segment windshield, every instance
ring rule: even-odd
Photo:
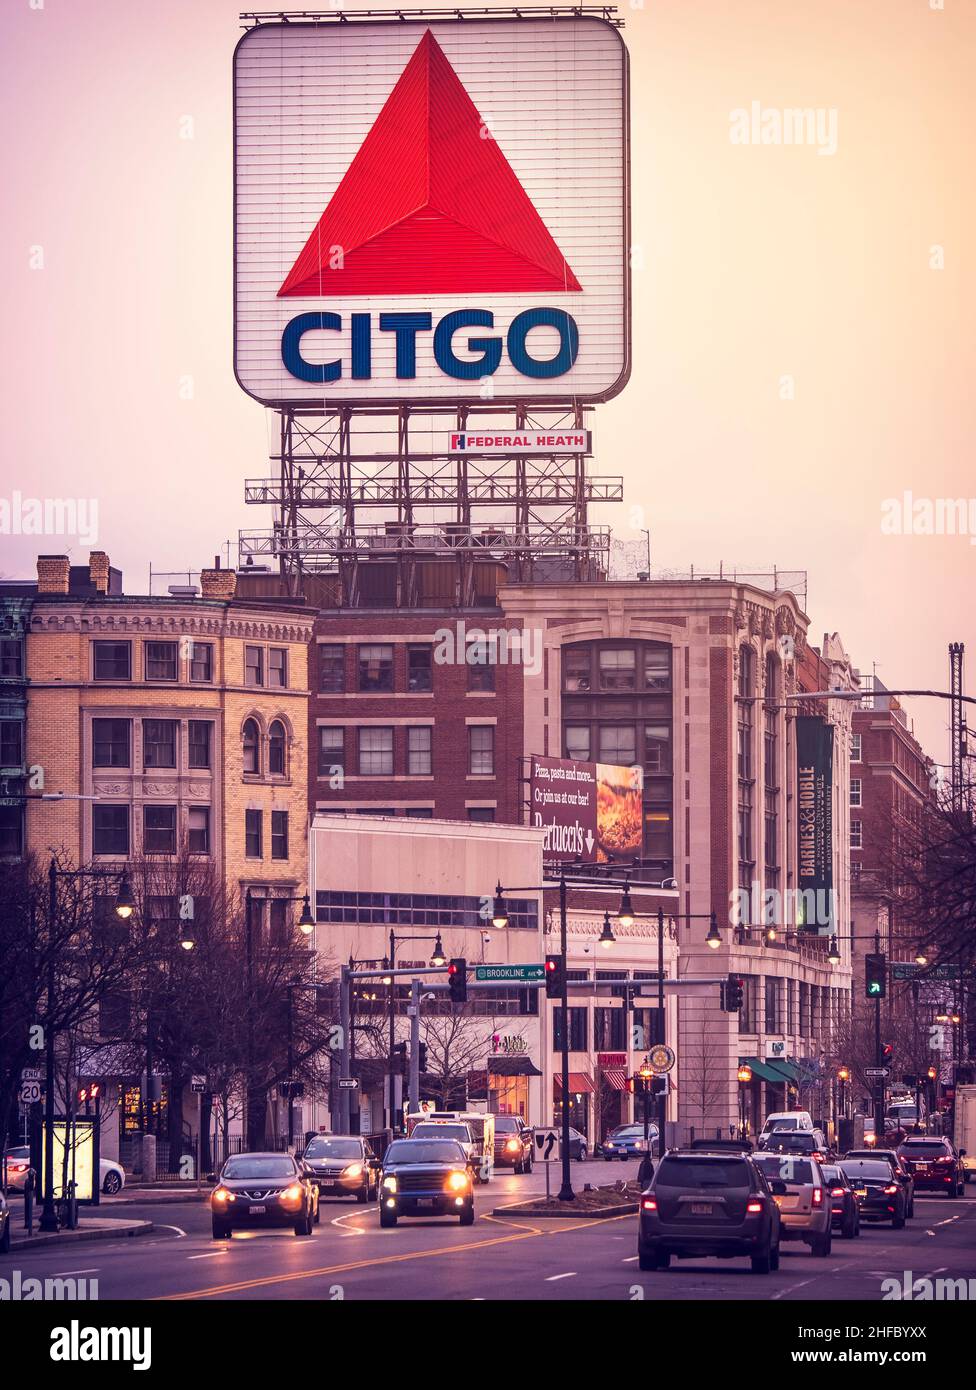
[[[815,1181],[813,1167],[809,1160],[786,1156],[780,1157],[767,1157],[757,1156],[756,1161],[768,1179],[779,1179],[787,1183],[804,1184],[811,1184]]]
[[[807,1132],[794,1132],[786,1134],[774,1133],[766,1142],[766,1148],[774,1148],[778,1145],[783,1145],[792,1150],[813,1153],[818,1146],[815,1136]]]
[[[844,1184],[846,1181],[846,1176],[841,1169],[835,1166],[824,1166],[821,1170],[826,1181],[832,1184]]]
[[[395,1141],[389,1146],[384,1157],[384,1165],[405,1164],[463,1163],[466,1157],[459,1144],[449,1139],[425,1140],[411,1139]]]
[[[316,1138],[311,1141],[306,1150],[305,1157],[311,1159],[318,1159],[329,1158],[339,1160],[345,1160],[358,1159],[362,1157],[362,1150],[359,1141],[348,1139]]]
[[[795,1130],[799,1128],[799,1121],[794,1117],[785,1117],[783,1118],[767,1120],[765,1128],[769,1132],[781,1130]]]
[[[903,1148],[903,1155],[909,1158],[918,1157],[933,1157],[946,1156],[949,1152],[943,1143],[938,1142],[908,1141]]]
[[[875,1160],[858,1160],[850,1162],[846,1161],[840,1165],[842,1169],[852,1180],[865,1179],[890,1181],[892,1177],[890,1165]]]
[[[470,1142],[470,1133],[466,1124],[444,1124],[420,1123],[413,1129],[413,1138],[433,1139],[437,1138],[450,1139],[462,1142]]]
[[[294,1177],[296,1172],[294,1163],[289,1156],[276,1157],[239,1156],[228,1159],[221,1176],[226,1180],[265,1179],[280,1179]]]
[[[611,1131],[611,1138],[623,1138],[638,1137],[643,1138],[644,1132],[643,1125],[628,1125],[618,1127]],[[650,1125],[650,1132],[656,1133],[655,1125]]]
[[[716,1159],[689,1159],[667,1156],[660,1165],[654,1187],[671,1187],[685,1189],[730,1188],[747,1190],[750,1185],[748,1168],[744,1161]]]
[[[517,1118],[513,1116],[496,1116],[494,1128],[496,1133],[514,1133],[518,1131],[518,1125]]]

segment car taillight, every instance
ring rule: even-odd
[[[756,1201],[748,1202],[746,1209],[747,1213],[761,1213],[763,1209],[763,1205],[762,1202]]]
[[[642,1209],[649,1211],[656,1211],[658,1205],[655,1199],[651,1197],[642,1199]]]
[[[884,1187],[883,1191],[889,1195],[895,1195],[898,1191],[898,1185],[893,1183]]]
[[[820,1187],[814,1187],[812,1203],[814,1207],[821,1207],[823,1203],[823,1189]]]
[[[842,1187],[838,1187],[831,1190],[831,1197],[841,1197],[844,1195],[845,1189]]]
[[[950,1163],[953,1161],[951,1156],[947,1155],[935,1158],[935,1163]]]
[[[28,1164],[24,1162],[20,1162],[18,1163],[8,1164],[8,1172],[18,1174],[27,1170]]]

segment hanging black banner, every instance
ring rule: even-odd
[[[796,720],[798,829],[798,925],[803,931],[833,928],[832,833],[832,780],[833,728],[818,717],[802,716]]]

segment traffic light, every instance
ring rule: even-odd
[[[565,984],[565,961],[562,954],[546,955],[545,964],[545,985],[547,998],[562,998]]]
[[[743,1002],[744,981],[737,975],[730,973],[722,989],[722,1007],[725,1012],[736,1013],[741,1009]]]
[[[669,1089],[669,1080],[667,1075],[658,1075],[651,1078],[648,1084],[650,1097],[659,1099],[663,1097],[667,1097]]]
[[[890,1043],[884,1043],[881,1050],[883,1064],[887,1064],[891,1061],[893,1054],[893,1045]]]
[[[467,999],[466,959],[462,958],[452,958],[448,966],[448,975],[450,998],[453,1003],[464,1003]]]
[[[393,1067],[395,1074],[403,1075],[406,1071],[407,1057],[407,1046],[406,1042],[395,1043],[393,1050]]]
[[[872,954],[865,955],[865,996],[870,999],[877,999],[884,998],[886,994],[886,957],[882,954]]]
[[[421,1074],[426,1073],[427,1067],[427,1044],[421,1041],[418,1046],[418,1069]]]

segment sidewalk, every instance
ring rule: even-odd
[[[35,1223],[34,1234],[29,1236],[23,1224],[11,1224],[11,1255],[24,1250],[53,1245],[63,1245],[77,1242],[122,1237],[135,1237],[150,1233],[153,1229],[153,1222],[146,1220],[130,1220],[99,1217],[81,1217],[78,1228],[71,1230],[62,1230],[56,1233],[39,1233]]]

